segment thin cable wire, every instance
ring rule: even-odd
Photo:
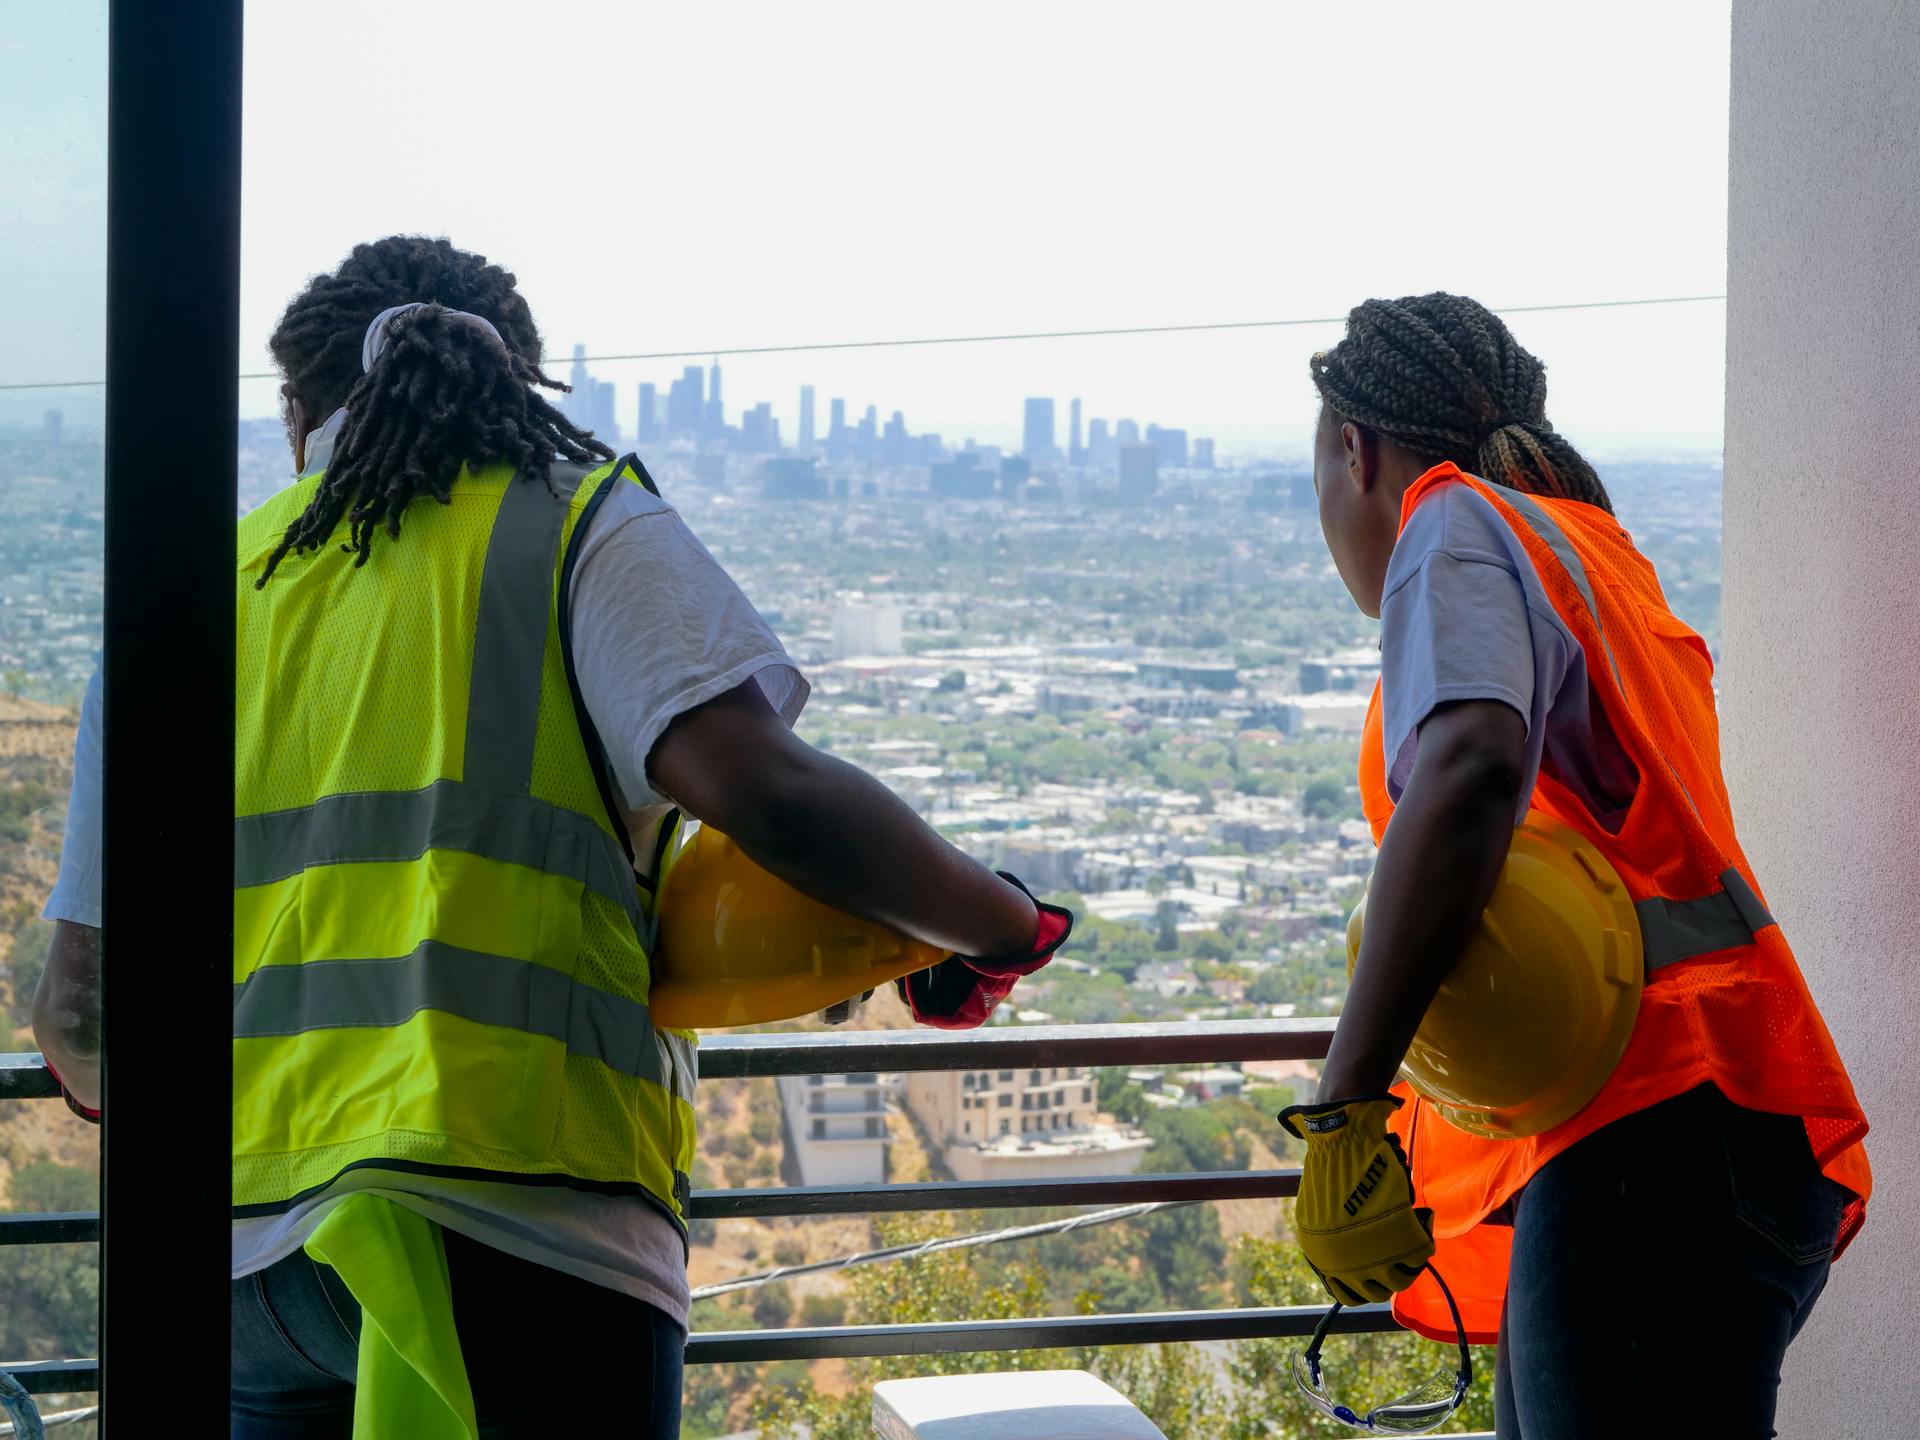
[[[706,347],[660,352],[632,352],[578,357],[581,364],[845,350],[1013,342],[1281,328],[1344,323],[1346,315],[1263,320],[970,335],[962,335],[758,346]],[[1725,294],[1712,294],[1501,307],[1494,310],[1496,314],[1539,313],[1687,304],[1725,300]],[[100,387],[105,380],[0,383],[0,391]],[[242,372],[238,380],[278,379],[277,372]],[[553,365],[573,363],[572,357],[548,357],[544,363]]]
[[[795,1276],[851,1267],[856,1265],[923,1258],[928,1255],[1055,1233],[1067,1233],[1076,1229],[1144,1216],[1159,1210],[1200,1202],[1190,1200],[1143,1202],[1047,1222],[892,1246],[835,1258],[760,1272],[723,1283],[696,1288],[689,1293],[692,1300],[708,1299],[764,1285]]]

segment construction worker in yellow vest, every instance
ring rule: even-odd
[[[984,1014],[977,992],[1046,962],[1070,920],[948,845],[879,783],[790,734],[808,685],[743,595],[658,494],[641,466],[572,424],[542,397],[541,340],[512,274],[441,240],[394,236],[362,247],[295,297],[273,335],[298,480],[241,521],[237,571],[232,1436],[261,1437],[676,1435],[687,1306],[685,1209],[695,1144],[693,1034],[654,1026],[647,1008],[655,884],[684,812],[723,831],[753,860],[810,897],[956,954],[908,986],[917,1016]],[[542,1381],[536,1357],[551,1344],[567,1356],[565,1383]]]

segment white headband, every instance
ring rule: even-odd
[[[368,326],[363,340],[362,357],[363,373],[368,372],[385,348],[388,328],[393,320],[433,302],[411,302],[386,308]],[[459,310],[448,310],[450,318],[472,323],[484,329],[504,345],[504,341],[494,325],[483,316]]]

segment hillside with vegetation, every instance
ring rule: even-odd
[[[39,916],[57,874],[77,719],[73,708],[0,695],[0,998],[8,1027],[7,1052],[36,1050],[30,1026],[32,998],[45,962],[53,927]],[[98,1247],[94,1243],[0,1247],[0,1368],[9,1362],[97,1355]],[[56,1100],[0,1103],[0,1207],[21,1213],[95,1210],[99,1202],[99,1130],[81,1121]],[[92,1396],[41,1396],[43,1413],[90,1404]],[[91,1440],[96,1428],[90,1420],[56,1432],[70,1440]]]

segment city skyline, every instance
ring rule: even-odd
[[[852,2],[830,17],[757,4],[716,12],[566,2],[513,17],[516,61],[531,74],[565,74],[586,45],[606,56],[708,55],[713,64],[649,67],[651,111],[674,139],[638,145],[614,129],[573,122],[559,145],[545,126],[476,136],[457,113],[428,100],[410,57],[431,51],[451,74],[487,71],[490,3],[450,33],[426,14],[344,0],[330,27],[259,6],[246,31],[241,370],[270,369],[265,340],[290,297],[359,242],[392,232],[441,234],[512,269],[560,368],[576,340],[592,355],[832,343],[1340,315],[1365,296],[1450,288],[1500,307],[1723,292],[1725,288],[1727,6],[1627,3],[1604,12],[1491,3],[1465,28],[1442,8],[1373,3],[1329,9],[1227,5],[1185,13],[1167,37],[1199,62],[1152,67],[1151,106],[1117,83],[1164,18],[1148,6],[976,7],[965,27]],[[1338,327],[723,358],[741,394],[770,398],[788,434],[797,385],[885,400],[924,429],[1012,446],[1004,399],[1080,393],[1090,414],[1168,415],[1227,449],[1301,449],[1313,418],[1306,357],[1338,337]],[[15,280],[14,346],[0,383],[95,378],[101,373],[104,277],[103,8],[83,4],[24,14],[8,40],[24,58],[0,150],[25,192],[59,204],[39,230],[0,220],[0,259]],[[1716,449],[1724,406],[1724,308],[1707,305],[1512,317],[1516,334],[1551,366],[1550,414],[1576,444],[1596,452]],[[1486,224],[1463,187],[1458,137],[1476,130],[1504,135],[1503,176],[1536,177],[1580,217],[1545,243],[1537,230]],[[545,191],[589,197],[592,224],[556,228],[541,208],[501,204],[505,176],[538,176]],[[342,116],[285,104],[288,75],[355,74],[358,103]],[[1455,97],[1451,125],[1424,122],[1431,74],[1502,73],[1502,90]],[[292,156],[355,156],[317,209],[313,168]],[[1366,104],[1350,104],[1341,57],[1361,46],[1372,68]],[[626,412],[654,365],[604,368]],[[242,414],[275,414],[276,385],[268,379],[243,386]],[[0,401],[9,422],[80,400]],[[770,164],[768,115],[779,115],[781,163]],[[1583,54],[1581,67],[1541,66],[1537,55]],[[1618,105],[1620,76],[1631,76],[1635,105]],[[1389,167],[1394,185],[1354,183]],[[922,61],[890,63],[917,42]]]
[[[1056,466],[1124,471],[1126,449],[1152,449],[1156,468],[1212,470],[1217,460],[1212,437],[1190,437],[1188,429],[1150,422],[1143,428],[1131,417],[1089,417],[1087,443],[1082,444],[1083,399],[1070,397],[1068,444],[1058,444],[1056,396],[1026,396],[1022,403],[1022,439],[1017,451],[973,436],[944,436],[936,431],[913,432],[902,410],[894,409],[882,425],[879,405],[867,404],[857,424],[847,424],[847,396],[829,397],[829,425],[823,437],[815,431],[816,386],[800,385],[796,407],[798,422],[791,446],[784,440],[780,414],[767,399],[740,407],[738,425],[730,422],[723,400],[724,371],[716,356],[707,366],[687,365],[668,385],[664,406],[658,381],[641,381],[634,390],[633,424],[623,423],[615,384],[600,379],[586,368],[583,345],[576,344],[570,374],[572,389],[560,402],[569,419],[613,444],[664,445],[683,440],[704,451],[717,447],[743,455],[792,455],[836,461],[854,459],[869,464],[935,466],[935,489],[941,486],[938,462],[979,452],[1001,461],[1000,482],[1023,481],[1037,468]],[[1151,476],[1140,488],[1141,460],[1135,456],[1136,497],[1152,492]],[[964,483],[944,494],[986,493]],[[1018,472],[1006,468],[1017,457]]]

